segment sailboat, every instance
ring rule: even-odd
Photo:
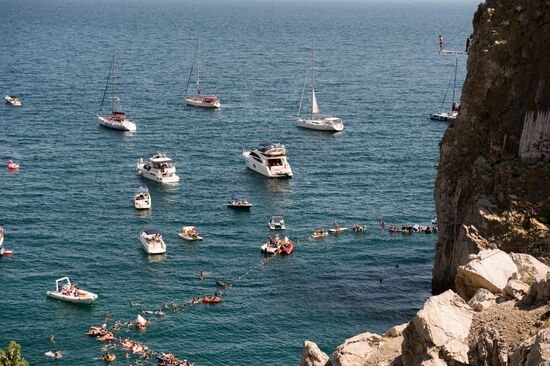
[[[195,77],[196,91],[195,95],[184,98],[187,105],[205,108],[220,108],[221,105],[218,97],[213,95],[207,95],[205,96],[201,95],[200,65],[200,41],[197,41],[197,45],[195,57],[191,68],[186,89],[186,95],[187,95],[193,72],[194,68],[196,72]]]
[[[108,76],[100,109],[97,117],[100,124],[106,127],[119,130],[130,131],[136,131],[136,124],[128,119],[125,113],[121,111],[120,105],[117,106],[119,99],[115,94],[115,57],[113,56],[111,68]],[[109,84],[109,81],[112,81],[111,110],[111,115],[102,115],[102,112]]]
[[[457,75],[458,57],[455,62],[455,66],[453,74],[450,79],[449,84],[441,105],[439,112],[434,113],[430,114],[430,119],[440,121],[453,121],[457,118],[460,107],[460,103],[455,101],[456,77]],[[451,82],[453,83],[452,96],[452,102],[450,111],[444,111],[443,108],[450,88]]]
[[[311,50],[311,68],[310,66],[311,74],[311,114],[309,118],[301,116],[301,114],[305,92],[309,74],[309,69],[305,78],[299,106],[297,122],[299,127],[310,129],[336,132],[341,131],[345,128],[343,122],[340,118],[331,116],[321,116],[315,92],[315,68],[314,55],[315,43],[313,40]]]

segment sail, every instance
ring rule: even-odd
[[[312,90],[312,114],[319,114],[320,112],[316,98],[315,91],[313,87]]]

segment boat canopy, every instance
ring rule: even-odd
[[[149,193],[149,191],[147,187],[141,186],[136,190],[136,193]]]
[[[145,232],[147,235],[161,234],[160,230],[158,229],[149,229],[145,230]]]

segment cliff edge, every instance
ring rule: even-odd
[[[467,263],[469,255],[489,248],[533,254],[544,261],[550,250],[548,227],[550,216],[550,0],[531,0],[505,1],[489,0],[479,6],[473,20],[474,32],[467,63],[467,74],[461,97],[462,104],[457,120],[449,126],[441,142],[438,172],[435,189],[436,209],[440,224],[432,281],[432,292],[436,294],[455,287],[455,279],[458,267]]]

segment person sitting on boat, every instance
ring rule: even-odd
[[[336,232],[340,231],[340,227],[337,223],[336,220],[333,220],[333,223],[335,231],[338,231]]]
[[[460,108],[460,103],[453,102],[452,107],[452,111],[454,111],[459,112]]]

